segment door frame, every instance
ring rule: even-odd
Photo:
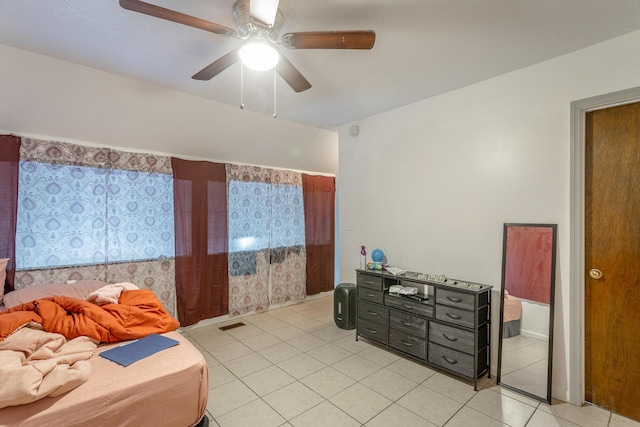
[[[640,102],[640,87],[633,88],[571,102],[571,130],[570,199],[570,262],[571,290],[570,308],[571,312],[570,323],[570,361],[574,362],[569,368],[570,381],[569,386],[571,404],[581,405],[585,403],[585,348],[584,344],[585,330],[585,267],[584,263],[585,251],[585,240],[584,236],[585,220],[585,128],[586,116],[588,112],[636,102]]]

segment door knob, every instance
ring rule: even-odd
[[[589,272],[589,276],[594,279],[597,280],[601,278],[602,276],[602,272],[598,269],[591,269]]]

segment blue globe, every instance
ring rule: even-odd
[[[371,256],[372,260],[376,263],[380,263],[382,262],[384,258],[384,254],[383,251],[377,248],[372,251]]]

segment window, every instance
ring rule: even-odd
[[[165,174],[47,163],[32,161],[20,161],[18,200],[18,214],[16,238],[16,261],[18,269],[27,269],[94,264],[107,262],[128,261],[174,256],[173,219],[173,181],[171,176]]]
[[[302,192],[302,187],[288,184],[274,184],[259,182],[229,181],[229,252],[253,251],[272,248],[299,246],[305,244],[304,211]]]
[[[108,258],[109,262],[154,259],[162,256],[173,257],[175,252],[173,194],[173,179],[171,175],[153,173],[118,170],[110,170],[108,176],[109,188],[107,200],[107,208]]]

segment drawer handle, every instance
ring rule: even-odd
[[[462,299],[457,298],[448,296],[446,297],[449,301],[454,302],[458,303],[463,301],[462,300]]]
[[[404,321],[401,321],[402,325],[409,327],[413,326],[417,326],[419,325],[415,325],[412,323]]]
[[[401,340],[402,344],[403,344],[408,347],[412,347],[413,345],[413,343],[403,340]]]
[[[414,307],[410,305],[402,304],[402,307],[409,310],[414,308]]]
[[[374,329],[372,329],[368,327],[366,327],[367,331],[371,332],[372,333],[377,334],[378,331]]]
[[[462,319],[460,318],[462,317],[458,315],[454,315],[447,312],[446,315],[450,318],[456,320]]]
[[[443,355],[442,356],[442,357],[447,363],[452,364],[457,364],[457,360],[453,359],[451,359]]]
[[[368,310],[367,309],[367,313],[373,316],[378,316],[379,314],[379,313]]]
[[[377,295],[370,293],[366,293],[365,296],[370,297],[374,297]]]
[[[446,336],[448,335],[444,333],[442,334],[444,338],[450,341],[454,342],[458,340],[458,338],[456,337],[452,337]]]

